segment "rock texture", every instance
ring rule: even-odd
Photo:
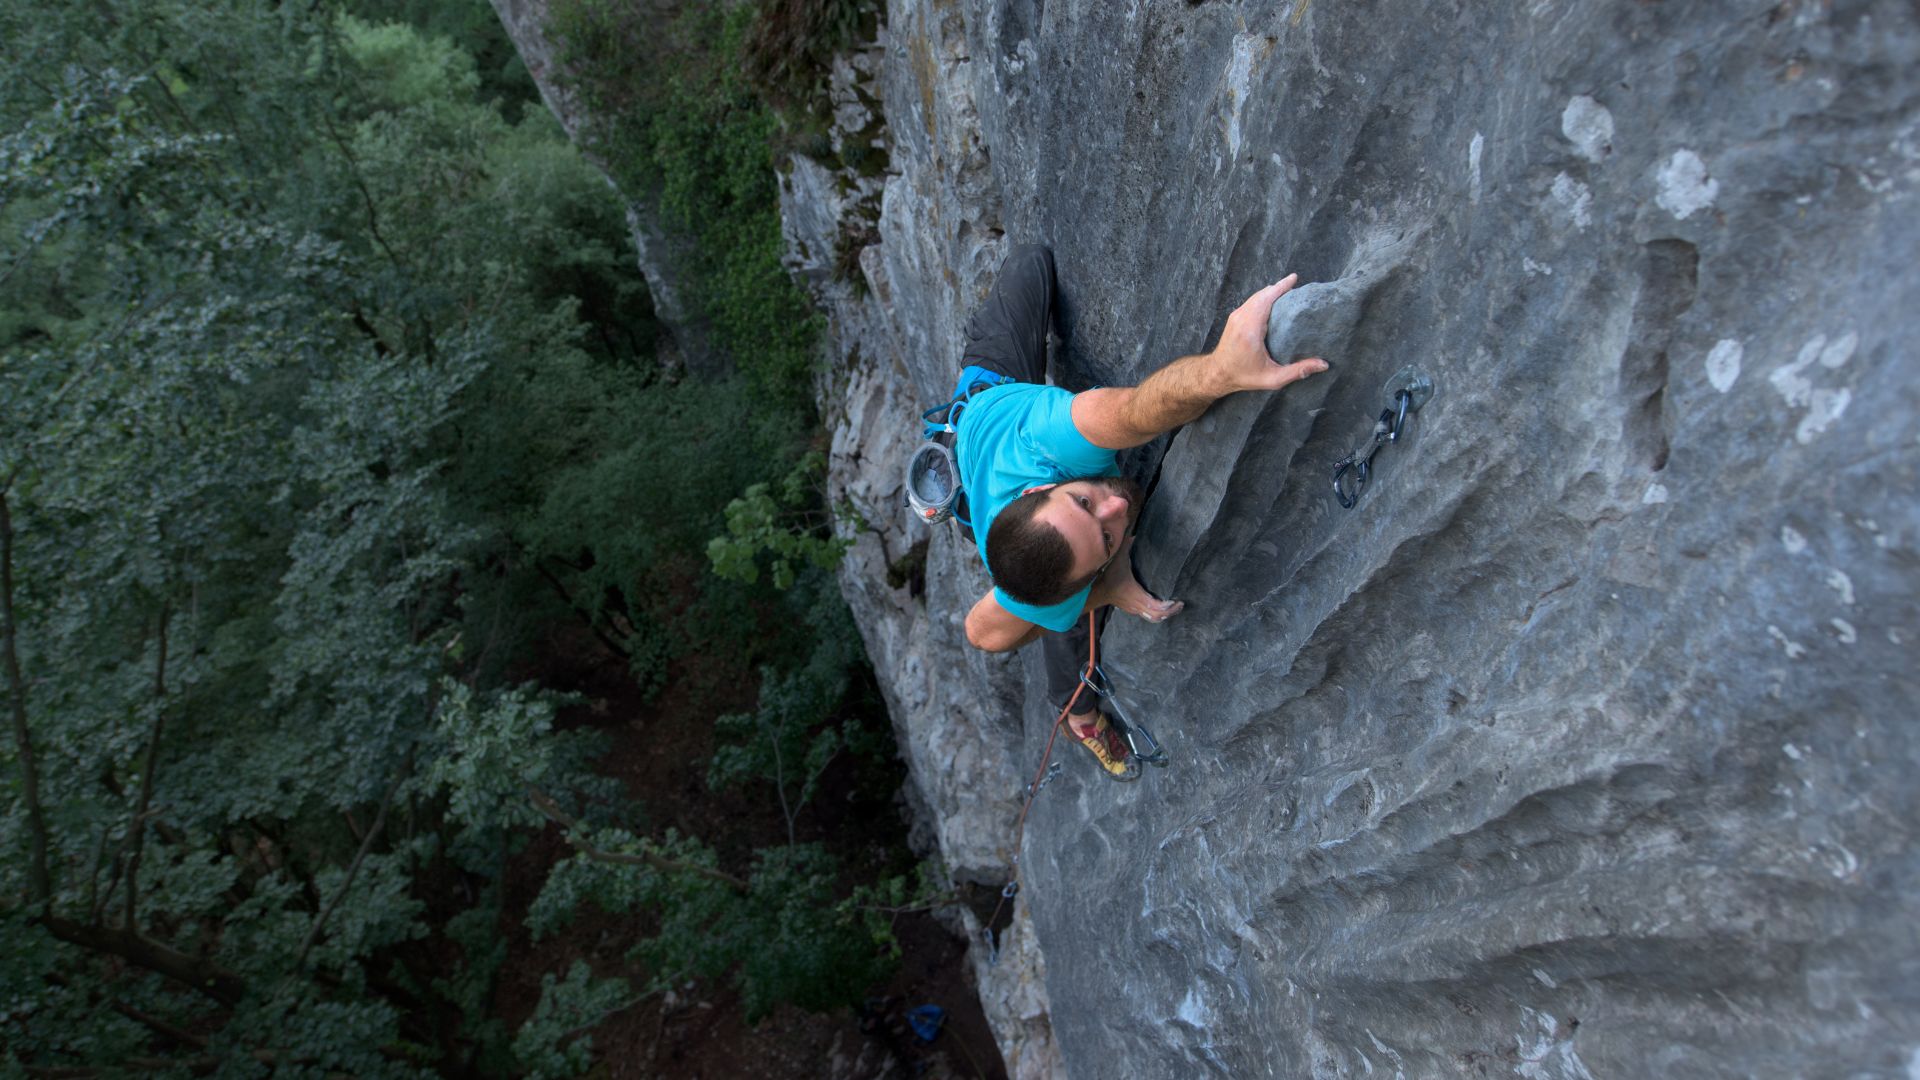
[[[1037,656],[988,657],[966,648],[960,620],[986,583],[968,546],[904,519],[898,476],[915,413],[950,387],[963,318],[1013,239],[1054,246],[1065,304],[1062,382],[1123,384],[1208,345],[1240,299],[1290,269],[1305,280],[1271,327],[1276,356],[1325,355],[1333,370],[1277,395],[1236,397],[1132,464],[1158,478],[1137,554],[1144,582],[1189,607],[1163,627],[1116,619],[1103,644],[1125,714],[1154,728],[1175,762],[1128,787],[1105,782],[1072,749],[1026,823],[1021,897],[996,964],[975,949],[983,994],[1017,1076],[1911,1076],[1920,1066],[1920,946],[1913,928],[1920,623],[1920,274],[1920,13],[1890,0],[1373,5],[1162,0],[890,0],[882,42],[855,68],[884,113],[892,160],[860,289],[832,277],[830,230],[864,199],[801,161],[785,180],[796,262],[831,314],[836,365],[822,392],[835,426],[833,483],[866,518],[842,577],[894,710],[928,830],[958,879],[998,884],[1013,866],[1013,822],[1049,731]],[[1383,382],[1412,361],[1439,387],[1350,512],[1332,500],[1330,470],[1386,405]],[[926,540],[923,592],[896,581]]]
[[[1596,1076],[1905,1075],[1920,1046],[1920,959],[1905,901],[1915,885],[1916,432],[1916,187],[1920,180],[1914,9],[1891,3],[1441,5],[1412,16],[1374,5],[931,1],[890,5],[882,82],[897,176],[886,188],[879,254],[866,260],[895,350],[871,366],[904,365],[907,397],[933,401],[946,384],[962,319],[1010,237],[1053,244],[1068,305],[1067,381],[1133,382],[1170,358],[1205,348],[1239,299],[1289,269],[1309,281],[1275,321],[1275,354],[1328,356],[1334,370],[1275,397],[1231,399],[1171,441],[1143,528],[1142,577],[1189,609],[1166,627],[1117,622],[1105,641],[1125,712],[1157,729],[1176,765],[1123,788],[1075,761],[1035,802],[1024,865],[1059,1048],[1073,1076],[1449,1075]],[[870,566],[847,575],[911,731],[934,725],[939,746],[981,741],[966,761],[915,760],[931,808],[967,823],[942,840],[970,868],[996,851],[1048,731],[1037,671],[1008,672],[964,649],[957,620],[983,583],[962,544],[932,538],[924,621],[889,615]],[[1351,512],[1330,498],[1330,465],[1368,433],[1389,375],[1414,360],[1440,387]],[[849,425],[838,444],[850,486],[887,487],[897,428]],[[1020,691],[1019,727],[982,709],[1010,705]]]

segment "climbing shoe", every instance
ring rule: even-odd
[[[1096,720],[1091,734],[1082,735],[1078,728],[1074,728],[1073,732],[1093,755],[1111,779],[1122,782],[1131,781],[1139,776],[1140,768],[1126,740],[1110,723],[1105,714],[1096,714]]]

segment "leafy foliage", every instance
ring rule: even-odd
[[[754,19],[743,43],[744,60],[751,80],[771,102],[790,108],[796,106],[815,108],[824,107],[824,75],[835,55],[871,37],[880,6],[875,0],[759,0]]]
[[[803,402],[810,316],[777,270],[777,217],[766,233],[770,176],[750,125],[670,163],[725,181],[712,192],[673,174],[680,211],[711,224],[713,282],[776,297],[771,307],[715,291],[735,345],[764,336],[733,382],[675,381],[655,363],[649,297],[625,250],[622,212],[529,91],[489,23],[449,13],[438,37],[390,20],[432,14],[410,0],[327,5],[21,0],[0,18],[0,415],[0,710],[11,728],[0,766],[0,1059],[7,1067],[405,1076],[431,1072],[572,1075],[591,1051],[581,1027],[631,997],[622,980],[571,969],[516,1035],[492,1013],[492,985],[505,960],[500,874],[516,843],[551,819],[637,820],[612,781],[591,772],[600,738],[555,727],[568,698],[526,684],[530,642],[573,618],[628,655],[641,679],[661,680],[674,658],[739,636],[741,672],[763,663],[774,730],[849,731],[832,717],[859,652],[847,634],[830,648],[800,611],[833,601],[812,570],[784,597],[705,574],[705,542],[724,526],[728,497],[786,474],[811,421]],[[751,1004],[845,1002],[885,960],[834,907],[845,876],[826,853],[798,844],[758,854],[738,879],[698,839],[582,825],[568,833],[639,861],[569,859],[550,878],[548,894],[618,910],[652,907],[683,936],[717,911],[725,946],[693,956],[679,940],[644,950],[645,970],[741,980]],[[726,95],[729,78],[708,69],[671,93]],[[559,920],[545,893],[535,926]]]
[[[807,620],[814,644],[805,663],[785,670],[763,669],[759,704],[754,713],[722,715],[715,727],[717,745],[709,768],[708,783],[717,790],[754,781],[770,781],[787,819],[790,838],[798,811],[816,794],[819,781],[833,758],[846,747],[865,753],[883,752],[858,715],[841,719],[836,715],[847,695],[850,672],[861,656],[861,646],[851,620],[843,608],[824,604],[809,608]]]
[[[524,1075],[537,1080],[574,1077],[583,1074],[590,1063],[591,1038],[583,1033],[607,1015],[630,1006],[634,1001],[624,978],[595,979],[587,963],[575,960],[563,980],[549,974],[544,977],[541,999],[534,1014],[522,1027],[513,1042],[513,1055],[526,1071]]]
[[[600,119],[590,138],[622,189],[658,206],[684,242],[686,293],[717,345],[747,379],[761,408],[806,412],[820,318],[781,266],[783,247],[772,149],[781,121],[762,100],[743,63],[743,49],[759,14],[752,4],[690,4],[664,28],[650,9],[613,0],[567,0],[554,6],[549,29],[565,45],[564,66],[589,115]]]
[[[752,484],[726,507],[726,533],[708,541],[707,554],[717,576],[750,584],[758,579],[760,553],[771,553],[771,577],[775,588],[784,590],[792,586],[800,569],[807,564],[826,571],[835,567],[852,542],[832,535],[827,526],[827,515],[818,508],[824,500],[818,485],[826,470],[825,456],[816,450],[805,455],[781,483],[777,496],[767,482]]]
[[[535,926],[546,931],[567,924],[582,900],[615,914],[651,908],[659,913],[661,928],[638,945],[637,958],[653,973],[653,989],[665,989],[686,978],[729,979],[740,991],[749,1020],[759,1019],[776,1003],[790,1002],[806,1008],[827,1009],[858,1002],[866,988],[889,971],[892,957],[875,947],[870,928],[841,897],[841,865],[818,843],[802,843],[759,850],[748,879],[731,882],[698,871],[713,864],[712,852],[688,837],[670,837],[665,845],[652,846],[662,865],[640,871],[604,860],[605,855],[636,851],[647,843],[614,829],[595,831],[588,842],[602,858],[584,852],[557,866],[529,917]]]

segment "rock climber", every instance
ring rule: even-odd
[[[963,355],[965,409],[958,414],[954,454],[971,507],[974,536],[994,584],[972,608],[965,622],[969,642],[985,651],[1009,651],[1043,638],[1050,697],[1062,708],[1072,695],[1087,654],[1088,615],[1112,606],[1156,624],[1181,612],[1183,601],[1157,599],[1138,582],[1129,559],[1144,493],[1138,484],[1120,476],[1115,451],[1136,447],[1195,419],[1219,398],[1244,390],[1276,390],[1328,368],[1320,357],[1279,365],[1266,352],[1265,335],[1271,306],[1295,283],[1295,274],[1258,290],[1230,315],[1214,350],[1172,361],[1134,387],[1104,387],[1077,393],[1045,384],[1048,331],[1054,326],[1056,278],[1050,250],[1025,244],[1006,256],[988,299],[968,317]],[[1128,745],[1084,694],[1068,719],[1075,735],[1113,776],[1127,774]]]

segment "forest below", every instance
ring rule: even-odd
[[[809,139],[809,82],[831,50],[872,27],[871,2],[694,6],[641,52],[619,6],[588,0],[555,8],[581,92],[621,123],[594,135],[601,162],[628,191],[651,191],[697,254],[693,289],[719,362],[689,365],[656,325],[616,192],[566,139],[485,5],[363,0],[310,4],[21,0],[0,17],[0,620],[0,682],[10,734],[0,752],[0,1075],[580,1075],[593,1066],[595,1025],[640,1001],[697,986],[723,989],[751,1022],[782,1006],[831,1011],[859,1002],[893,970],[897,917],[941,902],[940,875],[905,850],[893,736],[832,572],[837,556],[813,396],[816,316],[781,268],[774,156]],[[626,927],[611,956],[553,944],[582,918]],[[608,760],[659,763],[616,776]],[[504,986],[539,988],[510,1008]]]

